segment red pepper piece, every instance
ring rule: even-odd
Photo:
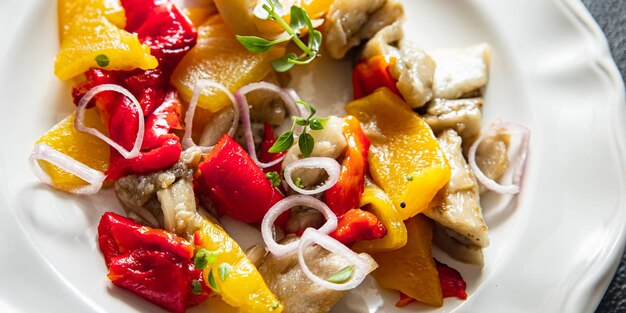
[[[143,226],[130,219],[111,212],[106,212],[103,216],[100,221],[98,228],[98,239],[100,248],[108,265],[112,258],[133,250],[140,248],[163,251],[167,251],[183,259],[189,259],[193,257],[194,247],[191,243],[175,235],[160,229],[153,229],[149,227]]]
[[[347,151],[344,159],[342,163],[341,170],[338,182],[332,187],[324,193],[324,200],[332,211],[337,215],[341,216],[349,210],[354,209],[359,207],[361,197],[364,190],[365,175],[367,171],[367,157],[370,145],[370,141],[363,132],[358,119],[352,116],[346,116],[344,120],[343,134],[347,142]]]
[[[163,70],[167,77],[185,54],[196,44],[197,38],[197,32],[192,23],[185,14],[183,14],[179,8],[169,0],[122,0],[121,2],[126,12],[127,22],[126,31],[138,33],[139,41],[151,47],[151,54],[155,56],[159,62],[159,69]]]
[[[443,298],[456,297],[463,300],[467,300],[466,283],[460,274],[457,270],[435,260],[442,289]],[[399,291],[400,296],[400,300],[396,303],[395,307],[403,307],[416,301],[416,300]]]
[[[373,93],[377,88],[386,87],[399,96],[402,97],[396,85],[397,83],[390,74],[390,63],[395,61],[392,57],[390,61],[384,56],[380,55],[361,62],[356,65],[353,71],[352,77],[354,93],[354,100],[359,99]]]
[[[196,270],[190,259],[182,259],[171,253],[164,251],[154,251],[143,249],[137,249],[123,255],[112,258],[110,265],[108,277],[116,286],[124,288],[172,312],[185,312],[186,308],[196,305],[205,300],[210,294],[210,290],[204,283],[202,270]],[[197,280],[202,288],[194,294],[192,288],[192,280]]]
[[[266,123],[264,125],[264,135],[263,140],[261,144],[258,157],[260,162],[264,163],[268,163],[276,160],[285,155],[286,151],[278,153],[272,153],[268,150],[273,146],[276,141],[274,128],[270,124]],[[274,172],[281,173],[282,169],[282,162],[281,162],[273,166],[265,169],[264,170],[265,173]]]
[[[256,223],[261,222],[265,214],[276,202],[280,201],[283,197],[278,190],[274,188],[261,169],[257,166],[244,149],[227,135],[224,135],[218,142],[213,149],[199,166],[200,175],[196,178],[197,191],[208,198],[215,206],[219,212],[240,221],[248,223]]]
[[[384,237],[388,231],[386,229],[375,215],[369,212],[358,209],[352,209],[339,218],[338,225],[336,229],[330,236],[344,244],[347,245],[356,241],[368,240],[372,240]]]

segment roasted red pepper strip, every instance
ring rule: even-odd
[[[331,237],[339,241],[345,245],[347,245],[356,241],[368,240],[372,240],[384,237],[388,231],[386,229],[375,215],[369,212],[358,209],[352,209],[339,218],[338,225],[334,232],[330,234]]]
[[[113,213],[105,213],[98,227],[98,240],[109,270],[108,276],[115,285],[126,289],[168,310],[175,312],[184,312],[186,308],[197,304],[205,300],[210,295],[210,290],[204,283],[202,271],[195,269],[192,261],[194,249],[193,244],[175,235],[159,229],[153,229],[139,224],[129,219]],[[195,293],[192,287],[196,283]]]
[[[395,61],[392,57],[389,61],[385,56],[380,55],[363,61],[356,65],[353,71],[352,77],[355,100],[369,95],[379,88],[386,87],[399,96],[402,97],[396,85],[397,83],[390,74],[390,64]]]
[[[367,171],[367,157],[370,145],[370,141],[363,132],[360,125],[359,120],[352,116],[345,116],[344,121],[343,133],[347,143],[347,151],[344,159],[342,163],[341,170],[338,182],[332,187],[324,193],[324,200],[329,207],[337,216],[341,216],[349,210],[354,209],[359,207],[361,197],[364,190],[365,175]]]
[[[270,124],[266,123],[264,125],[264,135],[263,140],[261,144],[258,157],[260,162],[264,163],[268,163],[276,160],[286,154],[286,151],[278,153],[270,153],[269,150],[274,144],[276,141],[274,128]],[[273,166],[265,169],[264,170],[265,173],[274,172],[280,173],[282,166],[282,162],[281,162]]]
[[[196,191],[210,200],[215,206],[219,213],[227,215],[237,220],[248,223],[256,223],[261,222],[265,214],[275,203],[284,198],[280,193],[265,176],[264,172],[257,166],[244,149],[227,135],[224,135],[218,142],[213,149],[199,165],[199,174],[196,179]]]
[[[467,300],[466,283],[460,274],[457,270],[435,260],[442,289],[443,298],[456,297],[463,300]],[[403,293],[399,292],[400,296],[400,300],[396,303],[395,307],[403,307],[416,301]]]

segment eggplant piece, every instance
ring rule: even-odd
[[[450,181],[435,197],[424,214],[441,226],[450,240],[446,241],[440,239],[439,242],[448,243],[440,246],[445,251],[455,258],[465,262],[471,261],[482,266],[482,258],[474,254],[489,245],[488,228],[484,221],[480,204],[478,184],[469,166],[465,160],[461,149],[462,139],[454,130],[450,129],[442,132],[438,137],[438,141],[448,160],[452,173]],[[456,242],[467,249],[463,249],[458,245],[452,245]]]
[[[376,56],[383,55],[390,59],[396,60],[390,64],[390,73],[393,79],[397,81],[397,87],[404,98],[413,108],[418,108],[422,106],[432,99],[433,95],[432,89],[435,70],[435,62],[429,55],[410,42],[403,39],[404,35],[402,29],[402,23],[398,21],[384,28],[368,41],[362,53],[363,58],[368,59]]]
[[[351,48],[357,46],[364,40],[371,38],[379,31],[386,26],[391,24],[401,18],[404,14],[403,6],[395,0],[336,0],[331,7],[326,17],[325,28],[326,28],[325,41],[325,45],[331,57],[335,59],[342,59]]]
[[[280,258],[268,253],[264,256],[263,261],[258,261],[262,252],[257,247],[247,250],[255,260],[255,264],[259,264],[258,269],[267,285],[281,302],[284,306],[284,313],[328,313],[336,303],[345,295],[348,291],[337,291],[324,288],[316,284],[306,277],[299,265],[297,252]],[[309,247],[304,254],[304,258],[307,265],[312,272],[321,277],[330,277],[350,265],[347,261],[319,246],[315,245]],[[284,244],[297,240],[296,236],[288,236],[279,243]],[[371,272],[375,269],[376,265],[372,263]]]
[[[430,102],[426,107],[426,112],[423,116],[426,121],[436,134],[448,129],[454,129],[463,139],[464,146],[472,143],[481,133],[481,123],[482,115],[481,110],[484,102],[482,98],[451,100],[437,98]]]
[[[485,43],[464,48],[445,49],[429,51],[429,55],[433,58],[436,64],[436,69],[434,75],[433,89],[435,98],[452,99],[464,98],[470,96],[482,95],[482,90],[487,84],[489,76],[490,58],[490,46]]]

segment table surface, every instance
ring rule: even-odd
[[[584,0],[583,1],[606,35],[609,42],[612,54],[621,72],[623,79],[626,77],[626,0]],[[595,313],[621,313],[626,312],[626,254],[624,254],[617,272],[600,304]]]

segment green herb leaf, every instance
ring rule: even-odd
[[[309,157],[311,154],[313,150],[314,144],[314,138],[308,133],[302,133],[299,137],[298,145],[302,153],[305,157]]]
[[[298,56],[294,53],[290,53],[278,59],[271,62],[271,64],[275,71],[280,72],[286,72],[290,70],[295,64],[290,62],[290,60],[296,60]]]
[[[295,30],[300,30],[306,26],[308,20],[310,23],[307,12],[302,8],[298,6],[293,6],[291,7],[290,16],[290,26]]]
[[[262,38],[254,36],[241,36],[237,35],[236,37],[239,42],[248,50],[254,53],[264,53],[268,51],[274,44],[272,42]]]
[[[203,288],[202,284],[199,280],[195,279],[193,279],[191,285],[192,292],[194,295],[198,295],[202,292]]]
[[[282,152],[288,150],[292,145],[293,147],[294,139],[293,135],[294,137],[293,131],[289,131],[282,134],[268,151],[268,152],[273,153],[277,153]]]
[[[232,268],[230,264],[226,263],[221,263],[218,268],[217,271],[219,276],[222,281],[225,281],[227,278]]]
[[[338,272],[327,279],[328,282],[339,284],[349,280],[352,275],[354,270],[354,266],[350,265],[342,269]]]
[[[309,104],[303,101],[297,100],[296,103],[306,107],[306,108],[310,110],[311,113],[310,114],[309,119],[314,116],[317,112],[316,109]]]
[[[209,251],[203,248],[197,252],[195,257],[194,260],[194,265],[196,269],[205,269],[208,264],[212,264],[215,263],[220,252],[218,251]]]
[[[305,126],[309,125],[309,121],[304,119],[304,118],[299,117],[295,119],[295,123],[300,126]]]
[[[219,288],[217,285],[213,272],[212,268],[211,268],[208,276],[209,284],[212,289],[217,292],[219,292]]]
[[[313,130],[321,130],[324,128],[324,124],[322,120],[318,118],[312,118],[309,123],[310,128]]]
[[[301,178],[299,177],[297,177],[295,181],[294,182],[294,183],[298,188],[305,189],[305,187],[303,183]]]
[[[108,66],[110,62],[108,56],[104,55],[105,54],[101,54],[97,56],[96,55],[95,60],[96,62],[99,67],[106,67]]]
[[[277,172],[273,171],[274,172],[270,172],[266,173],[266,179],[267,179],[271,182],[273,187],[278,187],[280,184],[281,180],[279,175]]]
[[[315,52],[318,52],[320,49],[322,41],[322,34],[320,31],[316,30],[312,30],[309,34],[308,43],[308,47]]]

